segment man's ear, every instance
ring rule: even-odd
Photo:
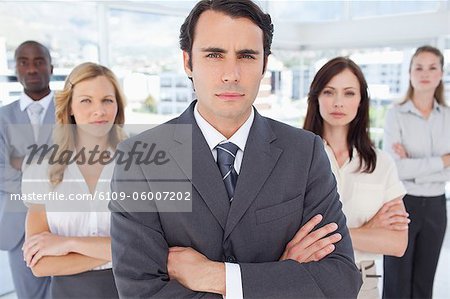
[[[184,68],[186,73],[189,78],[192,78],[191,59],[191,58],[189,54],[185,51],[183,51],[183,62]]]

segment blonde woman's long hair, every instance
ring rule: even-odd
[[[106,77],[113,85],[118,108],[116,118],[115,116],[114,124],[109,133],[109,145],[115,150],[118,143],[125,139],[125,135],[122,129],[125,120],[124,111],[126,100],[121,88],[118,80],[112,71],[106,67],[95,63],[88,62],[79,65],[75,67],[66,79],[63,90],[57,93],[55,97],[55,114],[56,126],[53,133],[53,138],[54,144],[58,145],[54,161],[60,161],[50,166],[49,173],[50,182],[54,186],[58,185],[63,179],[67,163],[62,162],[66,151],[71,151],[74,153],[76,146],[76,134],[74,126],[70,126],[76,124],[75,119],[71,114],[71,108],[73,92],[74,87],[79,83],[88,80],[101,76]]]
[[[414,59],[420,54],[426,52],[433,54],[439,58],[442,71],[444,67],[444,57],[441,51],[434,47],[428,45],[424,45],[426,46],[419,47],[415,52],[411,59],[409,68],[409,72],[411,72],[412,64]],[[444,87],[442,79],[436,88],[434,93],[434,97],[439,105],[447,106],[446,103],[444,93]],[[414,89],[409,79],[409,86],[404,99],[400,104],[403,104],[407,102],[412,99],[414,93]]]

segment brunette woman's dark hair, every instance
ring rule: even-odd
[[[347,57],[336,57],[325,64],[316,74],[311,84],[308,96],[308,106],[304,124],[304,129],[308,130],[322,137],[323,139],[323,124],[324,120],[320,114],[318,98],[320,94],[333,77],[348,69],[356,76],[360,86],[361,99],[356,116],[350,123],[347,138],[347,144],[350,160],[353,156],[353,148],[356,148],[361,158],[360,163],[359,170],[363,172],[370,173],[374,171],[376,164],[376,154],[374,146],[369,137],[369,104],[370,100],[368,92],[368,86],[360,67]]]

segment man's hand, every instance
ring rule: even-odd
[[[334,251],[335,247],[333,244],[341,240],[342,236],[338,233],[325,237],[329,234],[335,231],[338,227],[336,223],[331,223],[324,226],[319,229],[312,231],[323,219],[322,215],[318,214],[301,227],[294,237],[287,245],[283,254],[280,259],[281,260],[291,259],[301,263],[305,263],[320,260]]]
[[[399,231],[407,230],[410,219],[408,218],[409,214],[404,210],[402,198],[398,198],[385,203],[371,219],[363,225],[363,227],[372,228],[381,228]]]
[[[61,236],[56,235],[49,232],[43,232],[32,236],[25,241],[22,248],[25,260],[28,267],[34,267],[41,258],[45,256],[61,256],[69,254],[69,238]]]
[[[210,260],[202,254],[191,248],[187,247],[170,247],[169,252],[167,266],[170,279],[174,279],[187,288],[193,291],[202,292],[210,292],[225,295],[226,286],[225,268],[225,264],[220,262],[215,262]]]

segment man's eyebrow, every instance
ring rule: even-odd
[[[20,56],[16,57],[16,60],[45,60],[47,58],[43,56],[38,56],[34,57],[31,59],[29,57],[25,56]]]
[[[201,48],[201,51],[204,52],[225,53],[229,52],[225,50],[225,49],[217,47],[209,47],[205,48]],[[244,49],[236,51],[236,54],[241,55],[246,54],[259,55],[260,53],[259,51],[252,49]]]
[[[259,51],[251,49],[245,49],[237,51],[238,56],[239,55],[246,54],[259,55],[260,53]]]
[[[215,47],[208,47],[206,48],[201,48],[201,52],[210,52],[223,53],[227,53],[227,51],[221,48]]]

